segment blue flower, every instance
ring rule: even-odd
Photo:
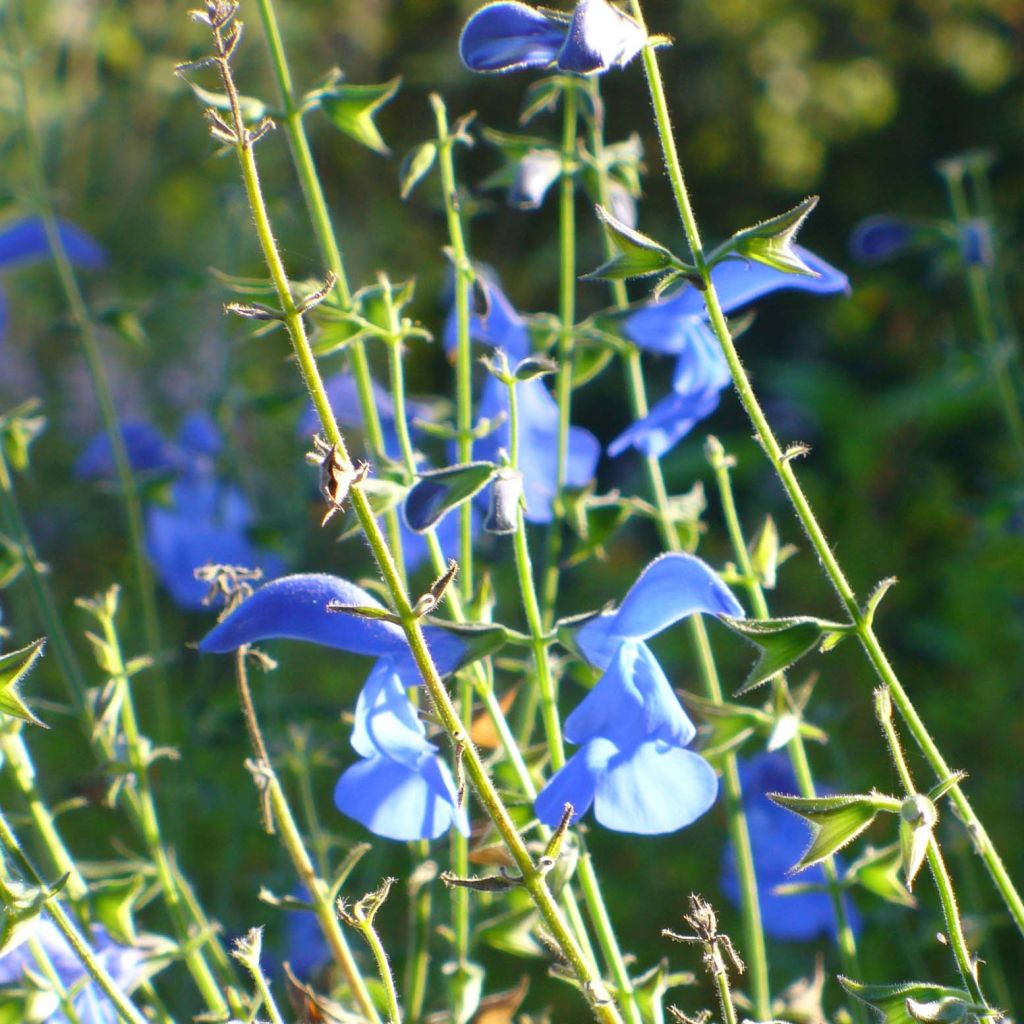
[[[73,992],[72,1002],[80,1024],[119,1024],[120,1018],[112,1003],[88,974],[64,936],[49,918],[40,916],[16,934],[15,945],[8,948],[0,959],[0,986],[18,985],[22,982],[26,971],[39,975],[40,969],[26,942],[31,937],[37,939],[47,954],[64,988]],[[92,927],[91,944],[99,962],[123,991],[128,993],[151,972],[143,949],[117,945],[101,925]],[[57,997],[53,994],[53,1010],[44,1018],[51,1024],[68,1024],[68,1017],[61,1011]]]
[[[50,258],[50,249],[42,218],[30,217],[9,222],[0,229],[0,271],[12,270]],[[80,229],[65,221],[58,221],[57,230],[69,258],[76,265],[89,269],[102,267],[106,260],[105,252],[100,245]],[[0,291],[0,337],[6,325],[6,302],[4,296]]]
[[[540,378],[517,384],[519,468],[524,476],[525,517],[529,522],[546,523],[552,520],[552,503],[557,491],[559,409],[556,402]],[[526,322],[510,303],[490,273],[478,269],[477,282],[485,303],[485,312],[472,314],[470,325],[471,338],[479,343],[504,350],[513,365],[529,355],[531,348]],[[502,422],[486,437],[473,443],[473,459],[497,461],[500,450],[510,451],[511,444],[507,387],[489,374],[484,383],[479,406],[480,417],[491,419],[502,417]],[[584,428],[570,426],[564,480],[567,487],[583,487],[592,480],[600,453],[600,445],[594,435]],[[445,327],[444,340],[446,350],[453,351],[456,339],[455,313],[450,313]]]
[[[912,249],[919,239],[913,223],[905,218],[884,214],[878,214],[867,218],[856,225],[851,235],[849,244],[851,255],[861,263],[881,263],[886,262]]]
[[[328,603],[384,608],[371,594],[346,580],[323,574],[285,576],[260,588],[204,637],[198,647],[203,652],[224,653],[261,640],[278,637],[303,640],[378,659],[359,696],[351,744],[362,759],[345,771],[336,784],[335,802],[340,811],[382,837],[400,840],[435,839],[453,825],[468,834],[468,821],[446,765],[440,760],[404,690],[422,680],[401,628],[387,620],[327,611]],[[428,626],[423,630],[435,664],[442,675],[456,671],[470,655],[462,640],[440,627]]]
[[[129,461],[134,472],[177,473],[170,491],[169,505],[151,504],[146,509],[146,548],[157,576],[180,608],[201,609],[210,585],[194,578],[194,570],[210,563],[261,568],[266,578],[277,576],[283,569],[282,559],[255,546],[247,537],[252,518],[251,508],[241,490],[216,478],[215,460],[222,447],[222,439],[212,419],[203,412],[194,412],[185,417],[175,442],[168,442],[148,423],[130,421],[120,425]],[[85,479],[111,478],[114,474],[113,449],[105,432],[92,437],[74,465],[77,477]]]
[[[577,633],[576,642],[588,659],[605,673],[565,722],[565,738],[581,747],[538,795],[535,806],[538,819],[552,827],[559,821],[565,803],[571,803],[578,818],[594,805],[596,821],[612,830],[638,834],[664,834],[685,827],[708,810],[717,796],[717,777],[708,763],[686,747],[697,733],[645,640],[693,613],[742,616],[743,610],[726,586],[706,564],[692,555],[668,554],[652,562],[629,591],[617,612],[600,615],[588,621]]]
[[[504,72],[529,68],[545,68],[555,64],[559,71],[583,75],[603,72],[614,66],[622,67],[631,61],[647,41],[646,33],[636,21],[604,0],[579,0],[570,18],[553,12],[537,10],[514,0],[503,0],[481,8],[467,22],[460,39],[460,56],[468,69],[480,72]]]
[[[609,445],[608,451],[614,458],[632,446],[647,456],[661,457],[717,407],[720,393],[730,381],[729,370],[720,346],[709,327],[702,293],[693,285],[685,285],[665,298],[647,303],[624,320],[624,334],[643,350],[678,356],[671,393],[653,406],[647,416],[635,422]],[[789,288],[820,294],[849,291],[848,277],[799,245],[792,248],[817,276],[799,275],[780,271],[759,262],[729,259],[712,269],[712,281],[726,315],[770,293]]]
[[[517,164],[515,177],[509,190],[508,201],[510,205],[525,210],[539,209],[548,191],[561,175],[562,165],[562,155],[555,150],[535,149],[526,153]]]
[[[796,793],[798,786],[787,757],[779,752],[762,754],[739,765],[744,808],[748,824],[763,924],[766,933],[779,940],[808,941],[822,935],[836,935],[836,925],[831,896],[824,890],[781,895],[772,892],[776,887],[794,881],[788,873],[808,848],[807,826],[800,818],[772,802],[766,793]],[[735,854],[731,844],[726,847],[721,880],[722,889],[730,900],[738,905],[741,897],[735,866]],[[817,865],[801,873],[797,882],[826,886],[826,879],[821,866]]]

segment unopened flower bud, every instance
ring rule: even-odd
[[[514,533],[517,527],[518,510],[523,494],[523,474],[513,469],[503,469],[496,474],[491,485],[489,511],[483,527],[487,532],[500,535]]]

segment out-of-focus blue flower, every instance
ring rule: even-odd
[[[549,189],[560,178],[562,163],[561,155],[557,151],[544,149],[530,150],[520,160],[516,168],[516,174],[508,195],[509,204],[523,210],[531,210],[540,208]]]
[[[402,629],[387,620],[327,611],[328,604],[384,608],[372,595],[348,581],[321,573],[288,576],[261,587],[205,636],[198,646],[202,652],[225,653],[244,645],[271,638],[299,639],[379,659],[364,685],[357,704],[352,744],[362,759],[343,773],[334,791],[337,808],[379,836],[402,840],[438,837],[454,823],[464,833],[469,831],[465,811],[459,805],[449,770],[425,736],[425,730],[404,690],[421,682]],[[468,653],[461,639],[438,627],[428,626],[423,632],[439,673],[447,674],[460,667]]]
[[[912,222],[905,218],[886,214],[877,214],[867,218],[856,225],[850,237],[849,247],[852,257],[862,263],[885,263],[914,247],[917,237]]]
[[[17,269],[23,266],[47,259],[51,253],[42,218],[31,217],[11,221],[0,227],[0,272]],[[100,245],[80,229],[65,221],[58,221],[58,232],[71,263],[88,269],[102,267],[106,260],[105,252]],[[6,325],[6,303],[4,295],[0,291],[0,337]]]
[[[524,476],[525,517],[529,522],[546,523],[552,519],[552,502],[557,490],[558,432],[559,413],[557,403],[539,378],[517,384],[519,468]],[[531,346],[526,322],[514,308],[491,275],[478,269],[477,282],[486,307],[483,313],[473,313],[470,322],[471,338],[480,344],[503,349],[513,365],[530,354]],[[473,443],[473,459],[497,461],[499,450],[509,451],[511,446],[507,387],[489,374],[480,395],[479,413],[482,418],[505,418],[487,437]],[[569,432],[565,482],[567,487],[582,487],[591,481],[600,455],[600,443],[584,428],[572,426]],[[453,351],[456,343],[456,320],[452,310],[445,325],[444,341],[447,352]]]
[[[282,559],[253,545],[247,534],[252,518],[251,509],[241,490],[216,478],[215,459],[223,447],[222,438],[213,420],[204,412],[192,412],[184,418],[176,441],[169,442],[151,425],[131,420],[121,425],[129,462],[135,472],[172,472],[178,475],[170,490],[170,505],[150,504],[146,510],[146,543],[148,555],[158,578],[181,608],[200,609],[210,585],[194,578],[194,570],[210,563],[260,568],[267,579],[278,575],[283,569]],[[92,437],[75,463],[75,474],[84,479],[113,478],[115,471],[112,445],[104,432]]]
[[[80,1024],[118,1024],[120,1018],[114,1006],[94,981],[89,978],[85,969],[63,935],[50,919],[41,916],[16,934],[15,945],[9,948],[0,959],[0,986],[18,985],[23,982],[26,970],[38,975],[40,969],[25,940],[34,937],[46,952],[64,988],[74,991],[72,1002]],[[98,961],[123,991],[129,993],[149,974],[143,950],[117,945],[101,925],[92,927],[91,944]],[[45,1018],[50,1024],[69,1024],[54,993],[52,1012]]]
[[[991,266],[995,258],[995,246],[990,224],[982,218],[975,218],[965,222],[959,226],[959,231],[961,255],[965,264],[969,266]]]
[[[702,757],[685,748],[697,733],[645,640],[693,613],[742,616],[742,608],[716,574],[701,560],[686,554],[670,554],[651,562],[628,593],[617,611],[592,618],[577,632],[576,641],[587,658],[605,673],[565,722],[565,738],[581,747],[553,777],[536,799],[537,818],[551,827],[558,823],[565,803],[571,803],[579,817],[593,804],[597,821],[611,830],[640,834],[663,834],[685,827],[710,808],[717,794],[717,776]]]
[[[787,757],[779,752],[761,754],[739,765],[744,808],[748,824],[763,925],[766,933],[774,938],[793,941],[807,941],[825,934],[836,935],[836,924],[831,897],[825,890],[782,895],[772,893],[775,887],[794,881],[825,886],[826,879],[820,864],[808,869],[794,879],[788,873],[806,851],[809,842],[806,824],[797,816],[773,803],[767,793],[795,793],[798,787]],[[733,903],[739,905],[741,897],[735,866],[735,854],[731,844],[726,847],[721,881],[722,889]]]
[[[631,446],[648,456],[661,457],[717,407],[720,392],[730,381],[729,369],[719,344],[708,326],[702,292],[688,283],[662,299],[647,303],[624,320],[623,330],[627,337],[644,350],[678,356],[671,394],[653,406],[648,415],[630,426],[609,445],[608,451],[614,458]],[[816,276],[787,273],[754,261],[728,259],[713,268],[712,279],[724,313],[729,314],[777,290],[792,289],[825,295],[850,290],[847,276],[799,245],[793,249]]]
[[[646,34],[636,21],[604,0],[580,0],[570,17],[535,9],[513,0],[504,0],[481,7],[467,22],[460,39],[460,56],[468,69],[479,72],[503,72],[556,65],[559,71],[583,75],[598,73],[629,63],[646,42]]]

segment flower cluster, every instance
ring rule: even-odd
[[[186,415],[176,440],[170,443],[150,424],[131,421],[123,424],[121,430],[130,463],[136,473],[175,474],[168,506],[152,502],[146,510],[147,553],[162,584],[181,608],[201,609],[209,589],[208,584],[195,578],[194,570],[210,563],[261,568],[265,577],[277,576],[284,567],[280,558],[253,545],[246,534],[253,517],[248,501],[238,488],[219,479],[214,465],[223,445],[220,433],[208,415],[199,412]],[[111,442],[105,433],[92,438],[76,461],[75,472],[80,479],[102,479],[114,476],[114,460]]]
[[[647,415],[630,426],[607,447],[613,458],[631,447],[648,456],[660,457],[674,447],[695,425],[716,410],[721,392],[732,379],[721,347],[708,325],[703,295],[695,286],[687,284],[661,299],[647,303],[626,318],[623,332],[642,350],[678,357],[670,394],[655,404]],[[795,254],[814,272],[814,276],[785,272],[758,262],[728,259],[713,267],[711,278],[726,316],[769,294],[788,288],[819,294],[845,292],[850,288],[847,276],[801,246],[793,246]]]
[[[401,628],[383,619],[328,611],[328,604],[384,610],[382,605],[366,591],[345,579],[323,574],[298,574],[275,580],[256,591],[203,638],[198,648],[203,652],[223,653],[269,638],[292,638],[378,659],[363,687],[357,703],[351,744],[362,759],[342,774],[333,793],[338,809],[377,835],[395,840],[435,839],[453,826],[468,835],[468,821],[448,768],[439,757],[405,691],[421,681]],[[457,670],[471,655],[461,639],[438,627],[427,626],[424,632],[436,666],[443,675]]]
[[[549,523],[552,518],[552,503],[558,489],[558,406],[542,380],[538,378],[517,383],[519,467],[522,471],[526,520],[536,523]],[[473,340],[494,349],[502,348],[513,364],[527,357],[532,350],[526,321],[514,308],[488,271],[478,268],[477,281],[484,303],[484,312],[472,314],[469,331]],[[485,438],[474,443],[473,457],[498,462],[500,450],[509,451],[511,438],[508,420],[508,387],[489,374],[484,383],[479,405],[480,416],[498,424]],[[570,426],[564,484],[569,487],[583,487],[592,480],[600,453],[600,444],[591,432],[581,427]],[[456,344],[456,320],[452,311],[445,325],[444,344],[447,351],[453,351]]]
[[[710,764],[686,747],[697,733],[645,640],[694,613],[741,617],[744,611],[726,586],[704,562],[688,554],[667,554],[650,563],[627,594],[617,612],[603,614],[586,622],[574,639],[589,661],[605,672],[593,689],[565,721],[565,738],[581,747],[561,770],[556,773],[538,796],[535,807],[539,819],[550,826],[557,824],[565,803],[571,803],[578,817],[594,805],[596,819],[608,829],[639,834],[671,833],[691,823],[710,808],[717,794],[717,778]]]
[[[465,25],[460,40],[460,56],[468,69],[479,72],[501,72],[554,66],[561,72],[583,75],[605,72],[614,66],[622,67],[631,61],[648,40],[643,28],[633,19],[604,0],[579,0],[570,18],[549,10],[537,10],[514,0],[504,0],[484,6]]]

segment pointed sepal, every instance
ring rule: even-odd
[[[931,800],[921,794],[914,794],[904,799],[900,806],[900,845],[904,875],[908,890],[912,890],[915,879],[923,864],[929,850],[938,818],[937,810]]]
[[[982,1012],[987,1008],[972,1005],[968,992],[925,982],[906,982],[894,984],[873,985],[838,976],[838,980],[845,991],[878,1012],[880,1024],[919,1024],[924,1021],[935,1024],[940,1020],[949,1024],[960,1021],[967,1022],[967,1014]]]
[[[374,119],[379,110],[395,96],[401,84],[401,78],[397,77],[381,84],[350,85],[336,84],[316,92],[315,101],[338,129],[358,142],[377,153],[385,156],[391,153],[379,131]]]
[[[693,268],[684,263],[668,249],[652,239],[627,225],[602,206],[596,205],[595,210],[617,252],[610,259],[592,272],[583,275],[584,279],[599,279],[622,280],[665,274],[669,272],[693,272]]]
[[[736,233],[711,260],[717,263],[720,259],[736,256],[762,263],[778,271],[814,277],[819,276],[804,260],[794,245],[797,234],[818,202],[818,196],[810,196],[791,210]]]
[[[47,638],[40,638],[22,649],[0,656],[0,712],[31,724],[47,728],[45,724],[33,714],[20,695],[19,690],[21,683],[42,655]]]

